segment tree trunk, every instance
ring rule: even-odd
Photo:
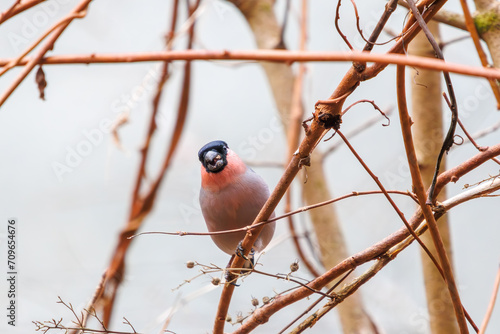
[[[486,43],[490,52],[491,57],[493,61],[493,65],[498,68],[500,65],[500,2],[492,0],[475,0],[475,3],[477,11],[474,15],[474,21],[479,34]]]

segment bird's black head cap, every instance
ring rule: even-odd
[[[228,146],[226,142],[220,140],[216,140],[208,143],[201,148],[198,153],[199,160],[205,168],[207,172],[212,173],[217,173],[223,170],[227,164],[227,154]]]

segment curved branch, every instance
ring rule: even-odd
[[[432,238],[434,243],[453,304],[460,331],[462,334],[468,333],[467,324],[463,308],[454,278],[452,269],[435,219],[430,207],[426,203],[426,195],[416,155],[412,137],[411,126],[411,120],[407,110],[405,84],[405,69],[402,65],[397,67],[397,79],[398,103],[401,127],[413,186],[419,202],[420,207],[428,224]],[[433,194],[435,182],[433,182],[429,192],[429,196]]]

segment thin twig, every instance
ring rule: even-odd
[[[298,280],[293,278],[288,275],[276,274],[272,274],[257,270],[255,268],[250,270],[251,273],[254,273],[279,279],[293,282],[305,288],[310,290],[313,293],[320,295],[324,297],[330,298],[331,296],[319,290],[314,289],[309,286],[308,285],[309,282],[305,283],[307,284],[301,282]],[[245,269],[248,270],[250,269]]]
[[[360,124],[353,129],[346,133],[345,136],[349,138],[352,138],[360,134],[365,130],[369,128],[380,121],[380,117],[377,115],[368,119],[363,123]],[[339,141],[331,145],[327,150],[326,149],[323,153],[323,160],[329,155],[341,146],[342,141]],[[385,112],[385,115],[388,116],[392,113],[392,108]]]
[[[321,296],[305,310],[298,316],[282,329],[278,334],[280,334],[284,333],[286,329],[290,327],[301,318],[308,313],[318,304],[325,298],[325,296]],[[354,272],[354,269],[353,269],[345,273],[343,277],[334,284],[326,293],[326,295],[331,295],[334,290],[353,272]]]
[[[459,42],[470,38],[470,35],[465,35],[461,36],[447,40],[448,41],[442,41],[440,42],[440,46],[443,50],[446,46],[452,45],[451,44]]]
[[[351,0],[355,12],[356,22],[356,26],[359,33],[362,38],[366,43],[362,51],[371,51],[375,45],[385,45],[398,38],[402,36],[396,35],[390,39],[386,41],[377,43],[376,41],[383,30],[389,18],[395,10],[397,6],[397,0],[391,0],[386,4],[384,13],[383,13],[369,39],[366,39],[360,26],[360,19],[355,1]],[[361,72],[365,69],[366,65],[361,63],[359,64],[352,64],[356,69]]]
[[[477,140],[494,132],[499,129],[500,129],[500,120],[495,123],[487,128],[481,130],[473,134],[471,137]],[[468,139],[465,139],[463,144],[467,143]]]
[[[362,51],[371,51],[374,45],[377,45],[376,41],[377,41],[391,15],[396,10],[397,4],[397,0],[391,0],[386,3],[384,12],[379,20],[377,24],[365,45]],[[380,44],[386,44],[386,42]],[[397,36],[393,38],[400,37]]]
[[[342,38],[350,50],[354,50],[354,49],[350,43],[347,38],[342,32],[339,25],[340,16],[340,12],[341,0],[338,0],[336,9],[335,20],[334,19],[336,29],[338,33]]]
[[[246,232],[261,226],[286,218],[290,217],[296,214],[305,212],[319,207],[337,202],[348,198],[366,195],[383,194],[383,192],[379,190],[375,190],[373,191],[366,191],[354,192],[326,201],[303,207],[273,218],[240,228],[230,230],[226,230],[210,232],[188,232],[184,231],[170,232],[157,231],[143,232],[130,236],[129,239],[135,238],[142,235],[161,234],[175,236],[206,236],[227,234],[243,232]],[[392,194],[396,194],[410,197],[414,201],[418,203],[416,197],[411,192],[395,191],[388,190],[387,193]]]
[[[487,147],[479,146],[476,142],[473,136],[472,137],[466,129],[464,125],[461,121],[459,117],[458,119],[458,123],[462,130],[466,136],[469,142],[479,151],[483,151],[487,149]],[[490,159],[500,165],[500,160],[499,160],[496,158],[494,158]]]
[[[92,0],[82,0],[73,10],[69,16],[61,20],[64,23],[56,24],[57,28],[54,29],[49,37],[47,37],[46,42],[41,46],[36,55],[30,58],[24,66],[24,67],[14,80],[0,96],[0,108],[19,85],[27,76],[36,65],[37,65],[47,52],[53,48],[54,44],[60,36],[78,14],[84,12],[87,8]]]
[[[342,114],[343,115],[345,115],[351,108],[360,103],[370,103],[373,107],[376,110],[387,120],[387,124],[381,124],[384,126],[389,126],[390,124],[390,120],[388,116],[380,109],[374,101],[375,100],[362,99],[353,103],[345,109],[344,110]]]
[[[493,290],[492,292],[490,301],[488,305],[487,310],[480,328],[479,333],[480,334],[484,334],[488,325],[490,319],[495,305],[496,299],[497,298],[500,284],[500,268],[499,266],[494,284]]]

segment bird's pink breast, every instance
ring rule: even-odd
[[[231,230],[251,225],[257,215],[269,196],[269,190],[263,179],[245,165],[243,161],[232,151],[228,149],[227,158],[227,164],[223,170],[217,173],[208,173],[203,166],[201,171],[202,179],[202,188],[200,192],[200,204],[207,227],[210,232]],[[215,235],[211,235],[212,239],[219,248],[229,254],[233,254],[238,244],[245,236],[244,230],[243,232]],[[254,245],[255,251],[261,251],[270,241],[275,231],[275,223],[273,222],[264,227]]]
[[[202,165],[201,169],[202,183],[202,187],[207,190],[214,191],[218,191],[222,189],[232,183],[240,176],[245,173],[246,169],[246,165],[244,163],[232,150],[228,150],[227,157],[228,162],[225,168],[221,172],[215,173],[208,173]]]

